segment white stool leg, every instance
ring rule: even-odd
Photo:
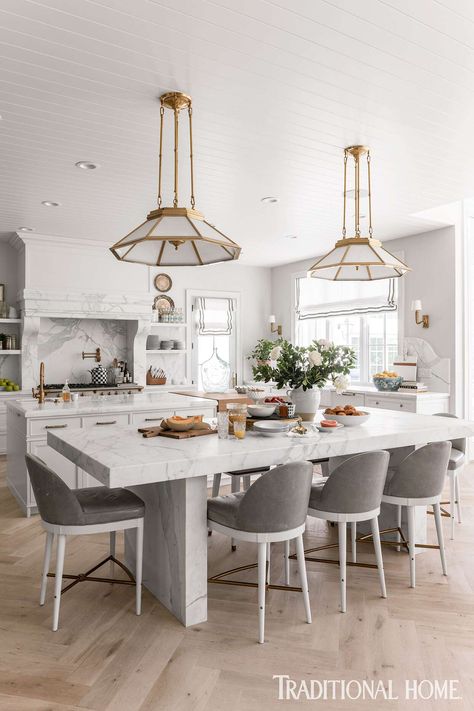
[[[339,551],[340,584],[341,602],[341,612],[346,612],[346,544],[347,526],[346,522],[339,522],[338,525]]]
[[[264,644],[265,613],[266,579],[265,581],[266,573],[266,557],[267,543],[258,543],[258,594],[259,616],[259,643]]]
[[[240,476],[236,475],[231,475],[231,491],[232,493],[236,493],[240,491]],[[237,547],[236,540],[233,538],[231,538],[231,549],[232,551],[236,551]]]
[[[397,533],[396,541],[401,544],[401,534],[400,534],[402,518],[402,509],[401,505],[397,505],[397,530],[398,528]],[[396,545],[396,552],[400,552],[401,548],[399,544],[397,547]]]
[[[249,474],[243,476],[243,486],[244,490],[246,490],[250,487],[251,483],[251,475]]]
[[[377,517],[371,520],[371,527],[376,559],[379,575],[381,594],[383,598],[387,597],[385,580],[383,562],[382,551],[380,539],[380,535],[378,521]]]
[[[456,500],[457,516],[458,522],[460,525],[462,521],[461,512],[461,506],[460,487],[459,480],[462,469],[460,469],[455,472],[456,473],[455,480],[455,496]]]
[[[308,624],[311,624],[312,620],[308,586],[304,552],[303,537],[301,533],[296,539],[296,547],[300,585],[302,589],[306,618]]]
[[[43,606],[45,602],[47,586],[47,576],[49,569],[51,557],[51,552],[54,539],[54,535],[51,531],[46,533],[45,548],[44,559],[42,577],[40,593],[40,605]]]
[[[221,473],[216,473],[213,478],[212,493],[212,497],[214,498],[218,496],[219,496],[220,487],[221,481]]]
[[[141,615],[142,586],[143,551],[143,518],[136,530],[136,568],[135,572],[136,588],[136,615]]]
[[[289,558],[290,552],[290,541],[288,540],[284,542],[284,563],[285,581],[285,585],[290,585],[290,562]]]
[[[411,506],[407,506],[408,537],[409,540],[408,545],[409,549],[410,567],[410,587],[414,588],[416,584],[415,565],[415,507]]]
[[[57,631],[59,623],[60,602],[61,596],[62,578],[64,563],[66,535],[59,533],[57,544],[57,546],[55,580],[54,595],[53,618],[53,631]]]
[[[351,546],[352,558],[352,562],[357,562],[357,545],[356,541],[357,529],[357,523],[355,522],[351,522]]]
[[[455,481],[456,474],[455,471],[449,472],[450,494],[450,513],[451,535],[450,534],[451,540],[454,540],[455,516]]]
[[[267,543],[267,550],[266,554],[267,560],[267,566],[266,583],[270,585],[270,580],[271,560],[271,543]]]
[[[436,529],[437,533],[438,544],[440,548],[440,553],[443,575],[447,576],[447,568],[445,552],[443,531],[442,524],[440,505],[439,503],[433,505],[433,509],[435,518]]]

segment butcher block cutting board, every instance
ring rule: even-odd
[[[138,432],[143,434],[143,437],[148,438],[160,436],[176,439],[185,439],[207,435],[216,434],[218,430],[200,430],[198,429],[180,432],[168,430],[164,430],[160,427],[151,427],[147,428],[139,428]]]

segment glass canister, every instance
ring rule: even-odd
[[[218,354],[217,347],[214,347],[212,356],[201,365],[201,373],[203,388],[205,392],[224,392],[229,388],[230,368],[230,364],[221,358]]]
[[[226,407],[229,415],[229,434],[234,434],[234,422],[244,423],[246,426],[247,414],[247,403],[228,403]]]

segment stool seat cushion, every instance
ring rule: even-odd
[[[228,527],[237,529],[237,516],[240,503],[245,493],[246,492],[237,492],[237,493],[216,497],[209,499],[207,507],[207,515],[209,520]]]
[[[462,466],[465,462],[465,453],[452,447],[451,451],[448,466],[448,470],[454,470]]]
[[[74,493],[81,508],[83,513],[83,521],[79,522],[71,522],[71,525],[79,524],[86,525],[107,523],[138,518],[143,518],[145,511],[145,504],[139,497],[132,492],[121,488],[109,488],[100,486],[75,490]]]
[[[397,471],[397,467],[389,467],[387,473],[387,475],[384,488],[384,494],[388,494],[389,493],[390,485],[392,479],[396,473]]]
[[[320,480],[313,483],[311,487],[310,497],[309,504],[309,508],[321,510],[321,498],[323,489],[326,482],[328,478],[324,478]]]

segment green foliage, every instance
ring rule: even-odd
[[[307,347],[294,346],[288,341],[281,338],[277,344],[272,343],[272,351],[276,344],[279,348],[277,353],[278,357],[269,364],[258,364],[253,367],[253,375],[256,381],[263,382],[275,381],[278,388],[301,388],[305,391],[314,387],[323,388],[329,379],[336,384],[339,377],[348,375],[356,360],[355,351],[350,347],[337,345],[323,340],[319,341],[314,341]],[[260,356],[258,360],[264,360]]]
[[[279,339],[275,341],[263,338],[258,341],[256,345],[252,351],[247,357],[249,360],[254,359],[257,361],[264,361],[269,359],[271,351],[274,347],[279,345],[283,339]]]

